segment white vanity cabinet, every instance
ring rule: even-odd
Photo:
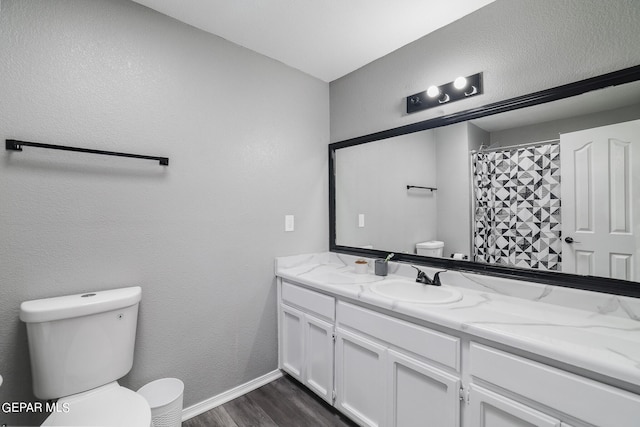
[[[499,394],[490,391],[474,384],[470,386],[469,399],[469,414],[467,427],[569,427],[559,420]]]
[[[279,338],[279,359],[280,367],[312,390],[329,403],[333,403],[334,355],[334,337],[335,299],[331,297],[283,281],[280,290],[279,315],[280,319]]]
[[[640,396],[605,384],[487,346],[471,342],[469,356],[469,370],[472,377],[472,383],[469,387],[470,427],[535,426],[570,427],[568,422],[576,427],[587,426],[610,427],[640,427]],[[526,406],[521,402],[532,402],[528,406],[547,408],[549,413],[558,414],[555,418]],[[501,394],[511,394],[514,399],[510,399]],[[485,388],[495,388],[494,393]],[[562,418],[569,418],[576,421],[567,421]]]
[[[279,279],[279,366],[361,426],[384,427],[425,426],[446,427],[640,427],[640,395],[542,363],[534,353],[530,355],[534,360],[482,343],[479,338],[460,332],[456,336],[429,328],[382,311],[364,307]]]
[[[459,367],[459,339],[454,337],[360,307],[339,301],[337,305],[336,378],[336,407],[361,425],[398,427],[405,426],[422,426],[459,427],[460,380],[457,374]]]

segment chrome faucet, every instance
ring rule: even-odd
[[[436,272],[432,280],[427,274],[415,266],[410,266],[417,270],[416,282],[421,283],[427,285],[440,286],[442,285],[439,274],[448,271],[444,270]]]

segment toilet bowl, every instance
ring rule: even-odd
[[[442,257],[443,255],[444,242],[435,240],[424,242],[416,243],[416,254],[418,255],[434,257]]]
[[[59,400],[47,407],[53,411],[42,425],[49,426],[116,426],[151,427],[151,408],[143,396],[118,384],[117,380],[127,374],[132,368],[139,302],[141,298],[141,287],[132,287],[23,302],[20,307],[20,319],[26,323],[34,392],[35,396],[43,400]]]
[[[52,413],[41,426],[88,426],[92,425],[109,426],[151,426],[151,415],[149,406],[144,397],[131,390],[120,386],[117,381],[93,390],[59,399]]]

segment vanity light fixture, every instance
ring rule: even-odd
[[[460,76],[453,81],[439,86],[432,85],[426,91],[406,97],[407,109],[407,113],[411,113],[419,111],[473,96],[482,94],[482,73],[478,73],[471,76],[464,77]]]

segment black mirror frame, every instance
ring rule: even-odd
[[[490,104],[480,107],[399,127],[329,144],[328,148],[329,162],[329,247],[332,252],[375,258],[384,258],[389,252],[378,250],[336,245],[335,151],[338,149],[444,126],[571,97],[595,90],[640,80],[640,65],[599,76]],[[585,276],[559,272],[543,271],[474,262],[397,253],[394,257],[394,261],[405,262],[445,269],[463,271],[586,290],[625,296],[640,297],[640,283],[594,276]]]

